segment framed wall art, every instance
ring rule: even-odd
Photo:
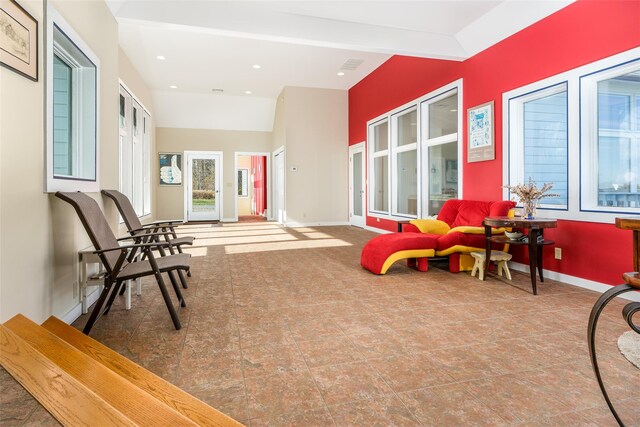
[[[494,128],[494,101],[490,102],[468,109],[467,113],[468,121],[468,162],[477,162],[495,159]]]
[[[166,185],[173,186],[182,184],[182,153],[159,153],[160,185]]]
[[[13,0],[0,0],[0,65],[12,70],[34,81],[38,80],[38,22],[16,2]]]

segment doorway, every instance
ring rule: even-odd
[[[349,146],[349,221],[351,225],[364,228],[366,223],[365,212],[365,175],[364,152],[364,142]]]
[[[195,152],[185,151],[186,165],[185,194],[185,217],[187,221],[219,221],[222,208],[221,178],[222,174],[222,152]]]
[[[266,152],[235,152],[235,171],[237,179],[234,186],[235,190],[236,212],[235,216],[237,221],[254,221],[265,220],[269,218],[270,206],[270,198],[271,186],[269,178],[270,170],[270,153]]]
[[[274,211],[273,213],[276,221],[283,226],[286,219],[285,202],[285,150],[283,146],[274,152],[274,194],[273,201]]]

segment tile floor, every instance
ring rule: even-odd
[[[601,396],[590,365],[586,341],[588,314],[599,294],[549,280],[539,285],[539,296],[531,295],[529,276],[514,272],[513,282],[491,275],[484,283],[466,273],[453,274],[433,264],[428,272],[422,274],[397,262],[385,276],[376,276],[358,266],[361,247],[376,234],[352,227],[281,228],[271,223],[186,226],[183,232],[199,237],[192,251],[192,277],[184,293],[188,306],[179,311],[183,329],[175,331],[155,283],[144,281],[142,296],[135,297],[130,312],[120,300],[111,312],[96,324],[91,336],[245,424],[252,426],[371,426],[376,425],[457,426],[485,425],[494,426],[616,426]],[[625,302],[616,300],[605,312],[598,334],[603,375],[616,405],[628,425],[640,425],[640,372],[618,355],[614,340],[628,328],[619,313]],[[42,410],[23,404],[8,425],[47,423]],[[24,401],[23,391],[12,384],[0,397],[5,409],[5,422],[12,402]],[[86,320],[84,315],[73,324],[80,329]],[[0,380],[7,384],[5,371],[1,371]]]

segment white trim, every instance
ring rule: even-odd
[[[275,200],[277,193],[275,183],[277,171],[275,170],[274,171],[271,178],[271,188],[274,189],[273,196],[270,201],[272,208],[269,208],[269,213],[268,220],[277,221],[275,222],[283,226],[286,226],[286,156],[286,151],[284,145],[275,149],[271,154],[271,159],[275,169],[275,157],[281,154],[283,155],[283,181],[282,185],[283,189],[283,201],[282,212],[283,212],[282,219],[282,223],[278,222],[278,212],[273,208],[275,204]]]
[[[100,110],[101,98],[100,93],[101,75],[99,58],[93,51],[75,31],[72,27],[53,6],[51,2],[46,3],[44,24],[45,28],[44,35],[45,107],[45,159],[44,192],[67,191],[100,192],[100,132],[101,114]],[[53,133],[53,68],[54,46],[54,26],[58,27],[64,34],[81,52],[90,61],[95,65],[95,115],[93,119],[95,123],[95,180],[54,178]],[[74,162],[74,167],[78,165]]]
[[[201,155],[204,156],[218,156],[220,163],[217,167],[216,173],[220,179],[216,179],[216,184],[219,189],[218,194],[219,204],[218,208],[219,216],[217,220],[222,221],[223,209],[224,187],[223,182],[223,166],[224,164],[222,151],[183,151],[183,180],[184,204],[183,217],[184,221],[189,221],[188,214],[188,201],[189,193],[187,183],[187,178],[191,184],[191,176],[188,176],[190,171],[190,164],[187,168],[187,163],[188,157],[192,155],[197,156]]]
[[[135,96],[135,95],[123,81],[120,77],[119,79],[119,83],[123,88],[142,108],[151,118],[153,116],[152,115],[144,104],[144,103],[141,102],[139,98]]]
[[[386,230],[380,228],[376,228],[371,226],[365,225],[364,229],[370,231],[380,234],[390,234],[394,232]]]
[[[366,225],[367,209],[367,197],[366,164],[366,145],[364,140],[362,142],[349,146],[349,166],[348,164],[349,172],[348,182],[349,196],[349,224],[362,228]],[[358,220],[354,221],[355,201],[353,196],[354,169],[353,159],[356,153],[361,153],[362,165],[361,175],[363,190],[363,200],[361,208],[362,210],[362,221]]]
[[[549,270],[543,269],[545,279],[553,280],[574,286],[598,292],[603,293],[611,289],[613,285],[609,285],[557,272]],[[529,273],[529,266],[524,264],[513,261],[509,263],[510,268],[525,273]],[[619,298],[640,302],[640,292],[630,292],[619,296]]]
[[[82,304],[80,301],[67,312],[67,313],[60,317],[61,320],[68,324],[72,323],[79,318],[82,314]],[[102,286],[98,287],[99,288],[94,288],[91,292],[87,294],[87,307],[89,307],[95,303],[98,299],[102,288]]]

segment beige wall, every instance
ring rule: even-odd
[[[235,175],[235,152],[271,152],[272,132],[235,131],[167,128],[156,128],[156,146],[158,152],[211,151],[223,151],[223,173],[221,190],[223,194],[223,210],[220,215],[222,220],[233,220],[235,216],[235,205],[234,182],[237,179]],[[157,201],[157,219],[182,219],[184,215],[184,185],[175,187],[165,186],[159,186],[159,179],[156,173],[151,184],[156,187]]]
[[[50,194],[44,193],[44,69],[43,65],[44,3],[40,1],[22,1],[21,5],[38,20],[39,40],[39,82],[32,82],[4,68],[0,68],[0,160],[1,164],[0,179],[0,320],[4,321],[17,313],[22,313],[40,323],[50,315],[65,316],[78,304],[78,280],[77,251],[89,245],[89,240],[72,208]],[[118,188],[118,129],[117,125],[118,43],[117,24],[104,2],[81,2],[49,1],[100,58],[99,140],[100,144],[100,187]],[[117,226],[117,216],[114,208],[107,206],[106,214],[113,228]],[[98,193],[93,195],[102,205],[102,198]]]
[[[244,156],[238,156],[237,165],[238,169],[248,169],[249,173],[248,180],[249,191],[246,197],[238,197],[238,215],[251,215],[251,196],[253,189],[250,179],[251,169],[251,156],[242,155]]]
[[[274,130],[274,147],[285,146],[285,197],[286,225],[302,224],[313,225],[348,223],[348,95],[347,91],[294,87],[286,87],[278,100]]]

